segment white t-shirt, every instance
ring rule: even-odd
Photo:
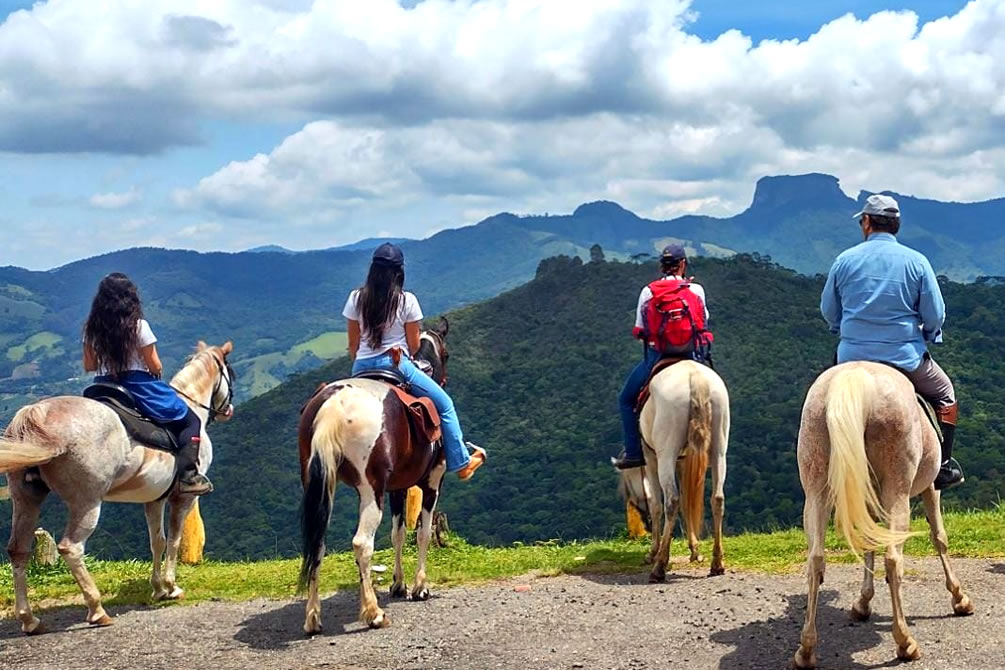
[[[136,349],[131,353],[126,371],[149,371],[140,351],[144,347],[157,342],[157,339],[149,325],[145,319],[140,319],[137,324],[138,335]],[[107,370],[102,367],[97,372],[98,375],[105,375],[109,374]]]
[[[651,290],[647,284],[642,290],[640,294],[636,312],[635,328],[644,328],[644,322],[642,310],[645,303],[654,297]],[[694,283],[690,283],[689,289],[701,299],[704,306],[704,310],[705,322],[708,323],[709,313],[704,290],[701,285]],[[664,279],[672,279],[681,280],[685,278],[678,276],[665,276]]]
[[[368,340],[367,332],[357,305],[359,290],[352,291],[342,312],[345,318],[359,322],[361,329],[361,341],[356,355],[357,359],[371,358],[383,354],[394,347],[401,347],[407,352],[408,348],[404,327],[406,323],[421,321],[423,315],[417,299],[411,292],[405,291],[397,312],[384,329],[380,346],[375,349],[370,347]]]

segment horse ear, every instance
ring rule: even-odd
[[[442,316],[440,318],[440,322],[436,330],[440,337],[445,340],[448,334],[449,330],[449,323],[446,317]]]
[[[230,354],[233,350],[233,345],[232,341],[227,340],[221,347],[222,352],[225,356]]]
[[[207,347],[206,341],[200,340],[197,343],[196,348],[196,352],[200,352],[204,351]]]

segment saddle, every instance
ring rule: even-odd
[[[171,431],[142,415],[131,392],[123,386],[109,382],[96,382],[83,391],[83,397],[100,402],[111,408],[119,417],[128,435],[133,439],[149,447],[173,453],[178,452],[179,446],[176,437]]]
[[[661,359],[656,363],[641,390],[637,398],[635,410],[637,414],[640,413],[643,407],[649,398],[650,394],[650,384],[655,376],[667,368],[683,360],[691,360],[678,357],[669,357]]]
[[[917,400],[929,422],[934,429],[937,435],[940,445],[944,440],[941,428],[939,424],[938,415],[933,405],[922,396],[916,393]]]

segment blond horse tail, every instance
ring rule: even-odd
[[[911,535],[907,532],[893,531],[877,522],[889,523],[889,514],[882,506],[875,488],[865,450],[865,432],[867,419],[876,394],[875,382],[869,372],[859,368],[837,372],[827,390],[826,421],[830,439],[830,456],[828,472],[828,494],[834,510],[835,524],[856,556],[863,552],[901,543]]]
[[[705,483],[712,434],[711,425],[712,413],[710,391],[708,381],[700,369],[690,374],[690,392],[686,450],[683,460],[679,467],[682,492],[682,514],[689,537],[696,539],[700,534],[703,523]]]
[[[322,405],[315,416],[301,512],[302,562],[299,584],[300,592],[305,589],[311,577],[320,566],[325,553],[325,536],[330,518],[338,470],[346,451],[355,447],[365,447],[374,443],[379,436],[382,424],[382,404],[373,394],[358,388],[345,387],[334,394]]]
[[[21,408],[15,415],[0,438],[0,473],[7,473],[46,463],[62,453],[66,449],[57,443],[44,427],[48,408],[45,404],[35,403]]]

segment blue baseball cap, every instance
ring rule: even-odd
[[[686,253],[683,245],[675,243],[666,246],[662,251],[660,257],[661,261],[666,262],[674,262],[687,259]]]
[[[397,245],[387,242],[377,247],[373,254],[372,258],[374,262],[379,262],[397,266],[404,266],[404,256],[402,250]]]

